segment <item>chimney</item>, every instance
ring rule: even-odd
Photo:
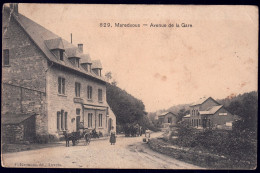
[[[18,3],[10,3],[10,9],[14,11],[13,12],[14,14],[18,14]]]
[[[78,49],[80,53],[83,53],[83,44],[78,44]]]

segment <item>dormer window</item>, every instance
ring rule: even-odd
[[[77,57],[75,60],[75,64],[78,68],[79,66],[79,59]]]
[[[102,68],[101,62],[99,60],[95,60],[93,61],[92,62],[92,70],[96,75],[101,76],[101,72]]]
[[[69,59],[71,62],[73,64],[77,67],[79,68],[80,62],[80,58],[76,57],[70,57]]]
[[[64,47],[62,39],[59,36],[58,38],[48,39],[50,40],[45,40],[45,44],[48,48],[59,60],[63,61],[64,59],[63,52],[64,54]]]
[[[61,50],[60,51],[60,60],[63,61],[64,60],[63,56],[63,52],[65,51]]]
[[[91,72],[91,64],[87,64],[86,68],[87,66],[87,71],[90,72]]]
[[[87,63],[81,63],[82,67],[86,70],[84,71],[91,72],[91,64]]]

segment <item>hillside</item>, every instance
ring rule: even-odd
[[[252,92],[240,94],[236,96],[232,96],[232,97],[229,96],[223,99],[217,99],[216,101],[220,103],[221,105],[222,103],[225,107],[229,107],[230,103],[236,101],[242,102],[243,99],[248,95],[252,95],[256,97],[258,97],[258,93],[256,91],[252,91]],[[178,114],[181,109],[185,109],[187,112],[189,109],[189,105],[191,104],[182,104],[178,105],[175,105],[167,109],[162,109],[155,112],[151,112],[147,115],[153,115],[154,117],[155,113],[157,116],[161,114],[163,112],[172,112],[176,114]]]

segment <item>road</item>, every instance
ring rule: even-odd
[[[153,151],[144,143],[142,143],[142,137],[124,138],[126,137],[118,137],[116,145],[110,145],[108,139],[102,140],[91,141],[90,145],[86,146],[81,142],[76,146],[71,147],[59,146],[50,148],[46,148],[35,150],[12,153],[2,154],[2,165],[6,167],[37,167],[60,168],[118,168],[149,169],[198,169],[199,167],[183,162],[174,159],[159,153]],[[162,134],[160,133],[153,133],[150,137],[156,137]]]

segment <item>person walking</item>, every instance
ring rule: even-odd
[[[111,127],[110,136],[110,141],[111,145],[115,145],[116,141],[116,133],[113,126]]]

